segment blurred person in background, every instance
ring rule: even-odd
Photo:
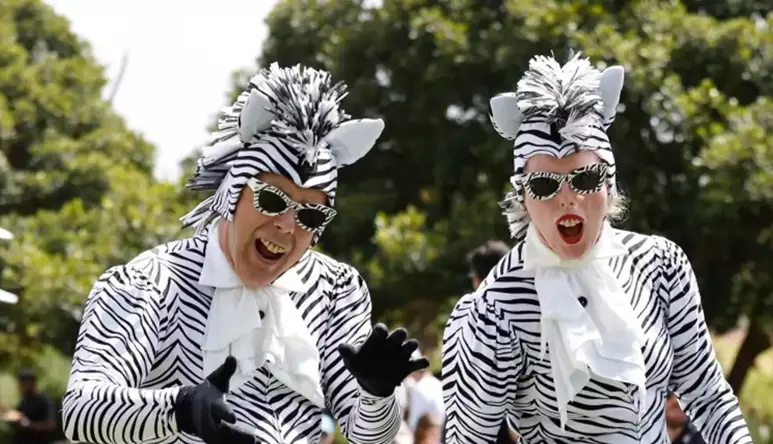
[[[409,413],[409,388],[414,382],[413,378],[409,377],[404,380],[402,384],[396,388],[395,393],[396,398],[401,408],[403,413],[401,417],[399,430],[395,438],[393,439],[392,444],[413,444],[413,434],[408,426],[407,421]]]
[[[126,264],[109,268],[94,285],[86,302],[63,406],[63,428],[68,439],[78,442],[124,444],[149,441],[171,443],[282,444],[286,442],[316,442],[322,434],[322,410],[329,406],[344,436],[352,443],[388,444],[399,431],[400,410],[393,392],[408,375],[429,365],[427,359],[410,359],[419,344],[401,328],[390,333],[383,324],[371,325],[372,302],[365,281],[354,268],[311,249],[334,217],[338,169],[356,162],[372,148],[385,126],[380,119],[351,119],[340,106],[347,86],[331,81],[329,73],[296,65],[288,69],[272,64],[251,79],[247,89],[221,115],[212,146],[205,147],[188,187],[212,194],[182,219],[183,225],[197,228],[194,236],[148,250]]]
[[[469,276],[471,280],[473,289],[477,290],[481,283],[489,273],[503,257],[509,253],[510,249],[507,244],[501,241],[489,240],[468,253],[467,257],[467,261],[469,269]]]
[[[681,408],[678,399],[675,394],[669,393],[666,403],[666,409],[665,413],[669,439],[670,439],[672,444],[706,444],[701,435],[694,426]]]
[[[429,412],[420,417],[417,421],[414,432],[413,439],[414,444],[439,444],[441,441],[441,424],[437,417]]]
[[[320,444],[333,444],[335,437],[336,428],[335,421],[330,411],[326,409],[322,414],[321,425],[322,432],[320,442]]]
[[[53,431],[56,426],[56,413],[54,404],[50,398],[38,390],[36,374],[30,370],[23,370],[17,374],[17,382],[20,399],[16,409],[0,412],[4,420],[12,424],[13,444],[49,444],[53,442]]]
[[[415,433],[420,417],[421,418],[428,414],[432,415],[437,421],[444,421],[444,415],[443,390],[441,381],[433,375],[429,369],[422,369],[411,374],[409,378],[413,380],[410,384],[406,386],[408,395],[408,413],[407,422],[408,428]],[[414,354],[414,359],[420,359],[422,355],[418,349]]]
[[[459,300],[445,327],[443,345],[443,383],[446,408],[446,444],[493,442],[505,417],[525,442],[574,442],[628,444],[668,442],[664,411],[667,391],[675,391],[698,430],[713,444],[751,444],[751,437],[735,396],[717,360],[703,313],[698,285],[687,255],[677,244],[663,237],[615,229],[610,225],[622,215],[625,202],[617,188],[615,158],[606,132],[616,116],[625,74],[621,66],[609,66],[602,72],[577,53],[563,66],[551,56],[533,57],[515,92],[498,95],[490,100],[492,125],[504,138],[513,141],[514,169],[510,190],[502,204],[516,244],[477,289]]]

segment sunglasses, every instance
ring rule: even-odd
[[[285,193],[281,190],[271,185],[252,178],[248,183],[254,194],[254,207],[260,212],[268,216],[277,216],[282,214],[291,208],[295,210],[295,221],[298,226],[307,231],[316,231],[321,232],[328,223],[334,218],[337,213],[335,209],[325,205],[310,203],[300,203],[293,200]]]
[[[600,191],[604,185],[604,181],[606,177],[607,165],[603,163],[586,166],[575,170],[567,174],[563,174],[548,172],[534,172],[526,174],[524,180],[526,191],[532,199],[539,200],[547,200],[556,196],[560,190],[562,183],[567,182],[572,190],[579,194],[588,194]]]

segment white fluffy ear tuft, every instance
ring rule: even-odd
[[[504,93],[496,96],[490,99],[491,115],[491,121],[495,129],[503,138],[511,140],[515,139],[522,120],[522,114],[518,106],[518,101],[513,93]]]
[[[609,67],[602,72],[599,85],[599,94],[604,105],[604,110],[603,112],[605,124],[610,124],[615,116],[624,82],[624,67],[617,65]]]
[[[239,134],[242,142],[249,143],[254,136],[259,132],[269,128],[274,117],[273,113],[269,112],[270,100],[256,89],[252,89],[243,109],[240,114],[239,119]]]
[[[382,119],[358,119],[344,122],[335,129],[330,132],[325,138],[329,145],[330,150],[339,167],[353,164],[371,150],[383,131],[385,125]]]

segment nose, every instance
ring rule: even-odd
[[[567,182],[563,182],[561,185],[560,190],[556,198],[562,208],[571,208],[577,206],[577,201],[580,196],[572,190]]]
[[[285,212],[281,215],[275,216],[273,222],[275,226],[279,231],[284,233],[291,234],[294,232],[296,224],[295,223],[295,210],[291,208]]]

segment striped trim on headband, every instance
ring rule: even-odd
[[[577,53],[563,67],[552,57],[536,56],[530,60],[528,70],[518,82],[516,91],[497,95],[491,99],[491,122],[497,132],[506,139],[513,140],[514,172],[511,178],[512,188],[500,204],[507,219],[512,236],[516,239],[523,239],[529,220],[523,204],[524,190],[522,181],[527,160],[536,154],[546,154],[558,157],[564,157],[581,150],[594,151],[607,166],[607,185],[611,195],[617,195],[615,161],[606,131],[614,120],[624,80],[624,69],[620,66],[612,66],[601,72],[591,65],[590,61]]]
[[[250,178],[265,172],[278,174],[290,179],[300,187],[318,189],[326,193],[330,205],[334,205],[337,182],[337,169],[356,162],[372,148],[385,126],[381,119],[365,119],[351,120],[339,105],[347,93],[345,83],[332,83],[330,73],[298,65],[284,69],[274,63],[267,69],[260,70],[250,81],[247,89],[239,95],[235,103],[223,110],[210,145],[204,148],[193,175],[185,186],[193,190],[215,191],[213,195],[206,199],[181,219],[184,227],[195,226],[198,234],[214,219],[221,217],[232,220],[241,191]]]

